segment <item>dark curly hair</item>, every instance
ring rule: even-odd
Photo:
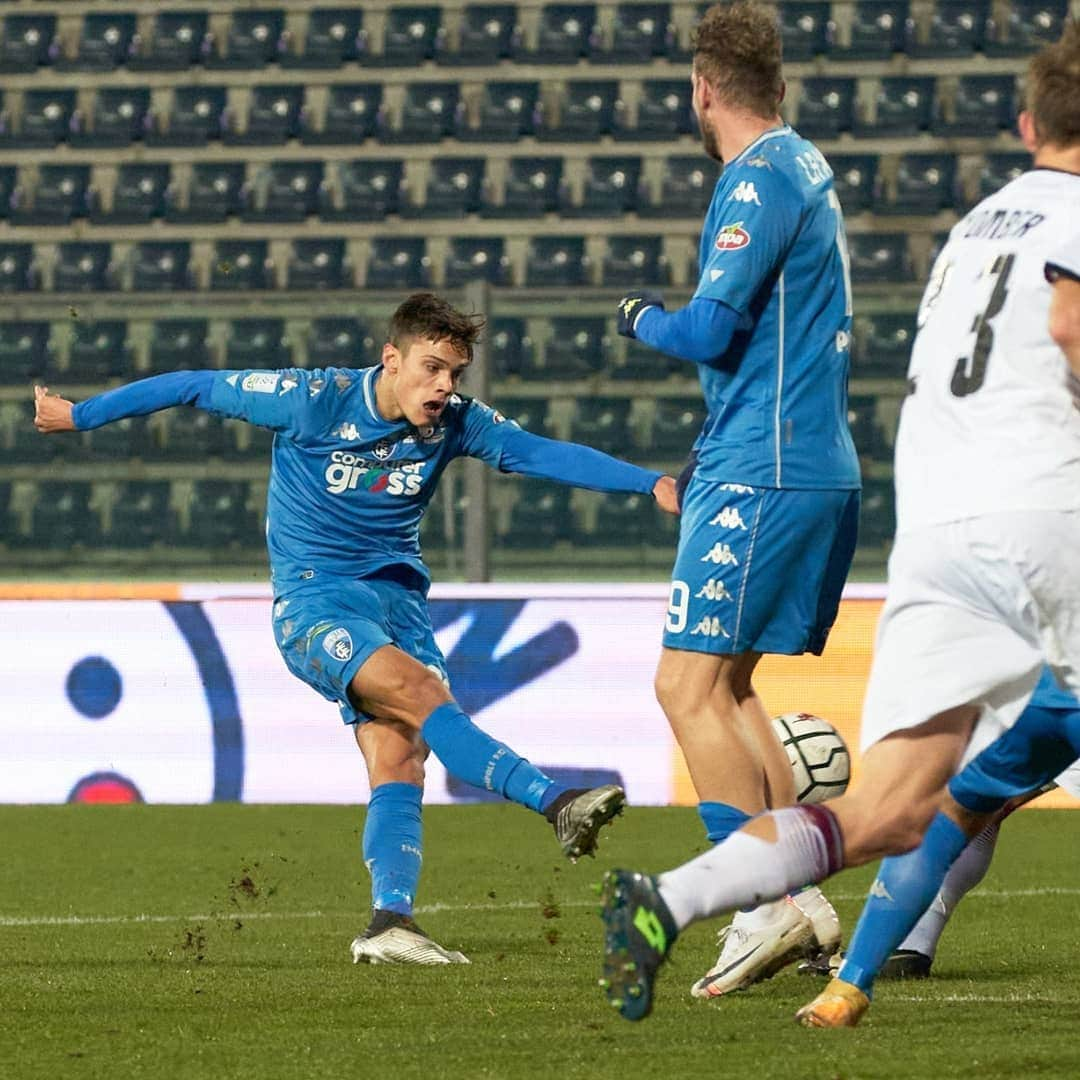
[[[418,292],[407,297],[391,316],[388,341],[403,352],[410,340],[420,338],[438,341],[449,339],[455,349],[472,359],[473,349],[485,325],[484,316],[477,314],[465,314],[452,307],[446,300],[431,292]]]
[[[744,109],[762,118],[772,118],[778,113],[784,87],[781,69],[782,49],[778,20],[773,9],[749,0],[736,0],[730,3],[717,3],[708,9],[693,34],[693,71],[713,87],[724,103],[732,107]]]
[[[1026,106],[1033,116],[1038,142],[1066,148],[1080,144],[1080,20],[1069,19],[1060,40],[1044,49],[1031,60],[1028,71],[1025,90]]]

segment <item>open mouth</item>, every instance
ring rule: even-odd
[[[433,421],[439,417],[445,405],[445,401],[432,400],[423,403],[422,407],[426,418]]]

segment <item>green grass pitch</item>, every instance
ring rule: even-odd
[[[349,963],[348,944],[366,922],[367,882],[359,854],[360,808],[216,805],[203,807],[0,807],[0,1074],[6,1078],[368,1078],[444,1080],[473,1077],[642,1080],[709,1077],[791,1080],[867,1080],[879,1077],[990,1078],[1080,1077],[1080,933],[1078,926],[1080,813],[1045,811],[1020,813],[1005,825],[995,865],[948,929],[932,982],[882,985],[867,1021],[856,1031],[805,1031],[792,1023],[792,1014],[821,984],[788,970],[764,985],[715,1005],[690,1000],[687,988],[715,959],[711,924],[686,933],[659,987],[657,1012],[644,1024],[630,1025],[608,1010],[598,989],[600,925],[590,887],[608,865],[661,869],[692,854],[701,843],[695,813],[684,809],[632,809],[605,834],[599,859],[572,866],[562,861],[546,823],[512,806],[429,807],[419,921],[440,941],[471,956],[472,965],[441,968],[360,967]],[[871,874],[864,870],[843,873],[828,888],[849,931]]]

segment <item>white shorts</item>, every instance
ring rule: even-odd
[[[862,752],[891,733],[918,725],[946,710],[967,704],[986,705],[963,760],[967,762],[1015,722],[1035,687],[1044,661],[1052,667],[1059,682],[1080,696],[1080,512],[1026,511],[988,515],[898,535],[890,560],[888,596],[878,625],[874,659],[863,709],[861,740]]]

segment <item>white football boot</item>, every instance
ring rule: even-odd
[[[387,911],[376,911],[369,927],[354,939],[350,947],[353,963],[434,965],[439,964],[466,964],[471,963],[462,953],[445,949],[428,936],[411,917]]]

